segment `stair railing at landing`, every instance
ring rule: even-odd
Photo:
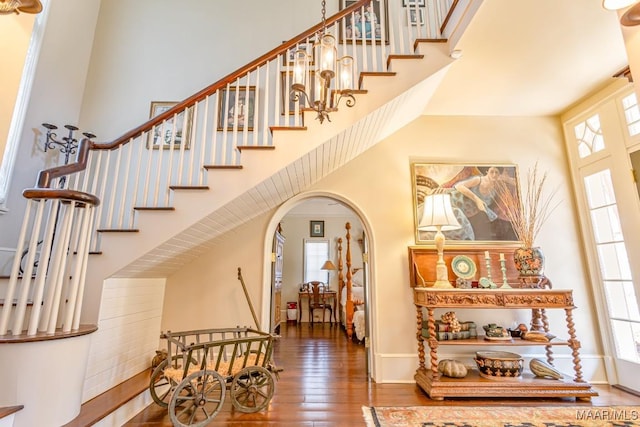
[[[157,116],[109,143],[99,143],[87,139],[81,140],[76,163],[40,171],[35,189],[25,191],[24,196],[30,200],[17,253],[26,253],[22,274],[19,260],[15,262],[5,300],[12,301],[17,288],[21,291],[14,304],[4,304],[0,317],[0,334],[21,335],[25,318],[29,318],[28,335],[60,328],[64,331],[77,329],[88,253],[100,251],[100,234],[106,231],[135,231],[136,210],[146,209],[171,210],[173,191],[181,189],[207,190],[209,184],[206,179],[208,169],[240,169],[243,149],[273,149],[272,130],[286,128],[304,129],[304,120],[312,120],[315,113],[305,111],[304,105],[290,101],[289,90],[293,68],[292,57],[295,50],[306,49],[309,54],[322,22],[295,37],[174,106],[158,105]],[[413,55],[419,41],[442,39],[441,27],[447,23],[459,0],[406,1],[407,8],[398,0],[359,0],[325,20],[327,31],[338,39],[338,56],[353,56],[356,73],[386,72],[390,56]],[[369,6],[373,7],[376,18],[359,24],[359,17],[370,16]],[[61,215],[56,215],[59,202],[65,206]],[[34,219],[29,216],[32,210],[36,212]]]

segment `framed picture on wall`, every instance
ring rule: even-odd
[[[408,7],[419,6],[424,7],[425,5],[425,0],[403,0],[403,7]]]
[[[518,241],[512,226],[504,211],[504,203],[499,196],[499,190],[504,189],[513,193],[518,201],[520,199],[517,166],[510,164],[437,164],[416,162],[411,164],[414,226],[416,244],[432,244],[436,232],[418,230],[418,226],[424,214],[424,199],[431,194],[444,192],[450,194],[453,213],[461,226],[459,230],[444,231],[447,243],[476,243],[480,241],[516,244]]]
[[[380,0],[374,0],[366,7],[355,11],[346,17],[346,26],[340,26],[340,42],[347,42],[354,41],[357,43],[381,43],[383,39],[385,44],[389,44],[388,11],[386,8],[386,1],[383,6]],[[350,6],[358,1],[356,0],[340,0],[340,10]]]
[[[147,148],[159,149],[162,144],[163,149],[169,149],[172,144],[174,149],[178,149],[183,142],[185,143],[185,149],[189,149],[189,136],[191,128],[191,119],[192,111],[190,108],[185,111],[183,111],[176,115],[155,126],[148,136],[147,144]],[[150,109],[150,118],[153,118],[167,111],[177,104],[177,102],[164,102],[152,101]]]
[[[324,221],[313,220],[311,221],[310,222],[310,237],[324,237]]]
[[[243,130],[246,126],[248,131],[252,131],[254,126],[255,94],[255,86],[241,87],[238,89],[234,86],[228,89],[222,89],[219,99],[218,110],[219,114],[217,131],[223,131],[225,124],[228,130],[233,130],[237,123],[237,130]]]

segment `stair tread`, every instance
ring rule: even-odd
[[[175,207],[153,207],[139,206],[132,209],[137,210],[147,210],[166,211],[175,211]]]
[[[62,427],[81,427],[93,425],[104,418],[135,397],[149,388],[150,374],[151,370],[146,370],[138,374],[99,395],[81,405],[80,414],[74,419]]]
[[[14,405],[16,406],[11,406],[1,407],[0,410],[0,419],[4,418],[17,412],[24,408],[24,406],[22,405]]]
[[[174,185],[169,187],[170,189],[175,190],[209,190],[209,186],[188,186]],[[208,166],[204,166],[205,168]]]
[[[242,165],[205,165],[202,167],[208,170],[209,169],[229,170],[234,170],[243,169]]]

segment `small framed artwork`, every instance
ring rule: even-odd
[[[324,221],[316,221],[312,220],[311,222],[310,220],[310,237],[324,237]]]
[[[283,55],[283,66],[294,66],[295,54],[297,50],[303,50],[307,52],[308,58],[308,65],[313,65],[314,61],[313,62],[312,47],[312,43],[300,43],[288,49],[285,55]]]
[[[511,164],[449,164],[411,163],[414,227],[417,244],[433,244],[435,232],[418,230],[418,226],[423,219],[425,200],[430,194],[450,193],[451,209],[461,228],[443,232],[448,244],[474,244],[480,241],[509,244],[517,244],[518,240],[511,223],[505,212],[505,200],[498,195],[504,190],[511,192],[517,200],[520,200],[517,167]]]
[[[246,125],[247,130],[252,131],[254,127],[255,97],[256,90],[255,86],[244,87],[236,88],[235,86],[228,89],[222,89],[219,99],[218,111],[219,113],[217,131],[224,130],[225,125],[227,130],[233,130],[236,125],[238,130],[244,130]]]
[[[410,24],[415,26],[420,25],[424,25],[424,9],[420,8],[419,9],[413,8],[412,9],[408,9],[409,15],[409,20]]]
[[[287,100],[288,102],[288,114],[291,115],[295,114],[296,103],[293,99],[294,94],[291,93],[291,88],[293,76],[293,71],[281,71],[281,115],[286,115],[285,109]],[[314,73],[310,73],[310,79],[306,85],[309,91],[309,95],[313,98],[315,95],[315,84]],[[307,107],[307,101],[301,94],[299,101],[300,102],[299,111],[301,114],[302,109]]]
[[[403,7],[419,6],[424,7],[425,5],[425,0],[403,0]]]
[[[387,22],[388,13],[386,6],[386,2],[381,6],[381,0],[372,0],[364,10],[359,9],[346,17],[346,27],[340,26],[340,41],[344,43],[353,40],[357,43],[381,43],[384,35],[385,44],[389,44],[388,20]],[[350,6],[358,1],[356,0],[340,0],[340,10]]]
[[[175,116],[168,119],[154,127],[153,132],[149,134],[146,148],[159,149],[162,144],[163,149],[167,149],[173,145],[174,149],[179,148],[181,144],[185,143],[185,149],[189,149],[189,138],[191,127],[192,110],[189,108]],[[167,111],[177,104],[177,102],[162,102],[152,101],[150,111],[150,118],[155,117]],[[174,126],[174,117],[176,121]]]

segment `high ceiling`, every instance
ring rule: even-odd
[[[429,115],[468,115],[533,116],[558,114],[587,94],[600,87],[614,74],[627,66],[627,57],[616,13],[602,9],[602,0],[484,0],[456,48],[462,51],[462,57],[453,64],[425,111]]]

